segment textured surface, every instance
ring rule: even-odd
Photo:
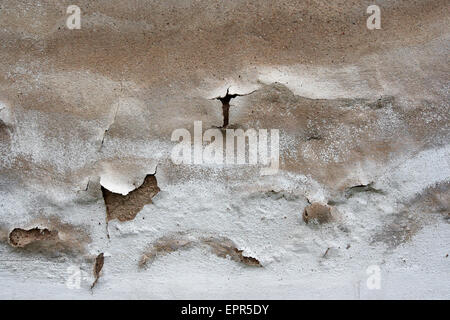
[[[29,1],[1,0],[0,5],[0,271],[0,298],[437,298],[450,298],[450,229],[450,202],[449,8],[447,0],[380,0],[382,29],[368,31],[366,10],[372,1],[165,0],[161,1],[75,1],[81,10],[81,30],[69,30],[66,25],[68,1],[44,0]],[[261,176],[258,165],[176,165],[170,159],[173,131],[184,127],[193,133],[194,121],[202,121],[204,130],[223,126],[225,107],[228,111],[229,128],[280,129],[280,169],[276,175]],[[367,267],[375,265],[381,269],[381,289],[369,291]],[[304,215],[309,209],[326,215],[326,223],[306,223]],[[138,263],[150,255],[152,263],[141,269]],[[102,269],[96,274],[96,260],[102,252]]]

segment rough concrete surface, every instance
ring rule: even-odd
[[[57,0],[0,0],[0,273],[0,299],[36,299],[143,299],[299,299],[450,299],[450,119],[449,90],[450,7],[445,0],[302,0],[197,0],[131,0],[127,1]],[[173,131],[184,128],[193,136],[195,121],[202,121],[202,130],[224,133],[232,129],[279,129],[279,169],[275,174],[261,175],[261,164],[173,163]],[[366,8],[374,3],[381,8],[381,29],[368,30]],[[69,5],[80,7],[80,29],[70,29],[67,24]]]

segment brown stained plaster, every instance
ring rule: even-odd
[[[286,151],[281,150],[281,169],[296,172],[310,171],[315,180],[334,189],[340,189],[348,185],[345,180],[351,173],[349,168],[356,163],[363,162],[368,158],[379,163],[388,162],[392,155],[404,155],[412,148],[405,140],[407,133],[408,139],[416,136],[428,141],[439,133],[429,131],[433,126],[427,125],[422,121],[407,119],[402,120],[404,116],[401,110],[401,102],[390,96],[383,96],[377,99],[309,99],[296,95],[284,85],[280,84],[264,85],[255,95],[248,99],[247,107],[242,109],[238,121],[243,127],[254,127],[257,123],[261,127],[283,128],[285,135],[299,137],[298,142]],[[443,123],[433,122],[437,131],[443,134]],[[439,106],[431,104],[437,108],[433,111],[429,110],[430,114],[437,113]],[[395,116],[387,118],[385,112],[392,112]],[[345,132],[341,127],[350,128],[351,135]],[[369,185],[367,191],[379,192]],[[394,118],[399,118],[401,122],[395,123]],[[417,141],[417,148],[421,147],[421,142]]]
[[[61,222],[58,217],[50,217],[46,218],[40,218],[29,224],[35,227],[19,227],[15,228],[8,234],[7,239],[9,245],[22,251],[46,254],[64,253],[69,254],[80,254],[85,253],[85,245],[91,241],[86,231],[80,227],[74,226],[70,224]]]
[[[139,265],[142,269],[144,267],[149,263],[151,263],[159,256],[165,255],[179,250],[192,248],[195,244],[195,240],[189,238],[178,234],[174,236],[164,236],[158,239],[153,243],[149,247],[142,256]]]
[[[302,216],[305,223],[311,223],[309,222],[315,223],[322,224],[330,222],[334,219],[331,213],[331,207],[327,205],[316,202],[314,202],[305,208]]]
[[[12,246],[22,248],[32,243],[42,241],[57,241],[58,237],[58,231],[51,231],[45,228],[42,229],[37,227],[32,229],[27,230],[19,228],[16,228],[11,231],[9,235],[9,241]]]
[[[407,242],[411,240],[414,235],[423,227],[423,223],[419,217],[415,214],[411,212],[405,210],[395,214],[396,215],[388,219],[380,230],[372,237],[371,242],[372,244],[381,243],[386,243],[388,250],[394,249],[400,245]]]
[[[141,211],[145,204],[152,204],[152,199],[160,190],[157,184],[157,181],[155,175],[151,174],[146,176],[142,185],[125,195],[112,192],[102,186],[101,188],[106,207],[107,221],[108,222],[114,219],[117,219],[122,222],[132,220],[136,217],[137,213]]]
[[[223,69],[255,61],[267,64],[300,62],[329,63],[342,57],[354,59],[366,53],[384,49],[386,42],[391,46],[401,46],[411,42],[418,43],[438,32],[425,28],[428,22],[441,20],[445,15],[446,1],[440,0],[419,2],[401,1],[390,7],[382,7],[383,32],[371,32],[364,26],[367,16],[365,12],[366,6],[359,1],[345,1],[337,5],[324,1],[311,5],[310,0],[303,3],[296,1],[283,1],[276,5],[275,11],[271,1],[258,2],[258,15],[248,15],[247,1],[233,5],[226,11],[230,14],[218,16],[205,7],[179,8],[171,8],[170,16],[156,13],[162,9],[154,11],[152,6],[140,8],[139,15],[145,16],[156,27],[150,32],[144,32],[139,28],[133,32],[117,32],[122,29],[97,29],[94,34],[90,28],[84,27],[75,34],[63,28],[60,32],[54,32],[46,41],[45,57],[59,56],[55,68],[70,69],[82,65],[87,69],[96,69],[103,73],[120,73],[129,68],[137,77],[143,77],[141,70],[150,70],[156,72],[146,72],[144,81],[149,82],[163,74],[170,78],[201,66],[209,71],[217,69],[217,64],[221,63]],[[136,21],[136,13],[127,11],[123,12],[124,8],[99,6],[95,9],[85,1],[81,1],[79,5],[84,10],[92,10],[116,18],[118,24]],[[98,59],[98,51],[94,48],[110,48],[111,56]],[[229,66],[229,59],[223,59],[224,51],[233,58],[233,66]],[[63,54],[74,51],[75,47],[82,52],[78,55]],[[173,53],[176,58],[168,59],[166,51]],[[159,53],[162,49],[159,42],[164,40],[164,53]],[[20,58],[22,54],[11,57],[11,60]],[[152,53],[149,57],[145,57],[150,49]],[[205,27],[201,28],[193,27],[200,24]],[[131,59],[127,65],[122,62]],[[158,63],[162,70],[158,73]],[[15,28],[9,31],[14,35]],[[168,19],[169,25],[163,19]],[[20,44],[26,39],[21,39]]]
[[[224,258],[230,257],[230,259],[236,262],[241,263],[248,266],[256,266],[260,267],[262,266],[258,260],[253,257],[243,255],[243,250],[239,250],[236,246],[230,239],[224,238],[218,238],[210,237],[201,239],[201,243],[208,245],[213,253],[219,257]]]
[[[8,242],[8,238],[9,234],[8,230],[5,226],[1,225],[0,226],[0,243],[4,242],[6,243]]]
[[[93,272],[95,279],[91,286],[91,290],[93,289],[98,281],[102,269],[104,264],[104,253],[101,253],[96,257],[95,262]]]
[[[142,268],[146,267],[150,263],[151,263],[159,256],[165,255],[180,250],[184,250],[196,247],[202,247],[206,246],[215,255],[222,258],[229,258],[234,261],[252,267],[262,267],[262,266],[258,259],[243,254],[243,250],[238,249],[232,240],[222,237],[201,237],[189,236],[183,233],[178,233],[174,235],[165,236],[158,239],[145,251],[140,260],[139,265]]]
[[[409,201],[408,206],[413,210],[419,213],[435,213],[450,214],[450,181],[443,181],[425,189],[424,191],[416,195],[413,199]]]
[[[438,216],[442,216],[444,220],[448,221],[450,216],[450,181],[443,181],[427,188],[405,203],[403,203],[404,209],[387,219],[382,227],[372,238],[372,243],[386,243],[388,250],[393,249],[404,243],[410,241],[430,220],[428,218],[430,214],[435,214]]]

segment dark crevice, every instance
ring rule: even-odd
[[[313,135],[308,137],[307,138],[306,140],[308,141],[315,140],[320,140],[323,138],[319,135]]]
[[[394,97],[390,96],[383,96],[373,102],[368,104],[368,106],[372,109],[380,109],[385,108],[392,107],[392,106],[394,102]]]
[[[0,119],[0,141],[6,141],[10,140],[11,134],[13,130],[14,129]]]
[[[244,96],[252,94],[254,91],[247,94],[230,94],[229,92],[229,88],[228,88],[224,97],[218,97],[214,99],[221,101],[222,105],[223,117],[223,123],[222,128],[226,128],[229,124],[230,100],[240,96]]]
[[[104,132],[101,142],[100,149],[102,148],[104,143],[105,137],[109,129],[106,129]]]
[[[284,199],[288,201],[294,201],[298,199],[298,196],[290,192],[284,191],[279,191],[272,190],[265,192],[263,195],[266,197],[276,200]]]
[[[345,196],[347,199],[353,196],[357,193],[366,192],[370,192],[374,193],[383,194],[383,192],[381,190],[373,188],[373,182],[370,183],[366,185],[358,185],[347,188],[345,192]]]
[[[98,150],[101,150],[103,146],[106,136],[114,123],[115,123],[117,115],[119,108],[119,106],[118,105],[115,111],[113,120],[110,124],[107,129],[105,129],[101,142],[100,149]]]
[[[88,191],[89,190],[90,180],[89,178],[86,186],[86,187],[84,191]]]

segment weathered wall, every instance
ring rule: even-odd
[[[368,30],[366,9],[373,1],[243,1],[140,0],[126,1],[29,1],[1,0],[0,5],[0,266],[1,298],[449,298],[450,191],[449,70],[449,10],[448,1],[375,1],[381,8],[382,30]],[[260,166],[238,165],[176,165],[171,161],[172,131],[184,127],[193,133],[194,121],[202,121],[203,129],[222,127],[224,120],[221,100],[229,92],[229,128],[280,129],[280,169],[276,175],[260,176]],[[81,8],[81,30],[68,30],[66,8],[73,3]],[[368,290],[366,269],[373,264],[381,268],[381,290]],[[94,265],[101,269],[95,288],[89,290],[95,278]]]

